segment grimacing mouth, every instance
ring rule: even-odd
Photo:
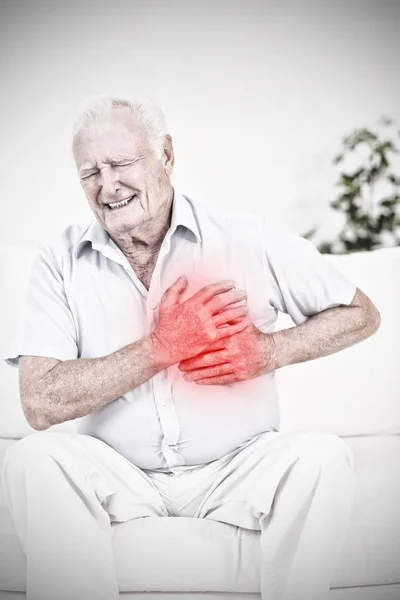
[[[104,203],[108,210],[114,210],[123,206],[125,206],[134,198],[136,194],[132,195],[133,196],[128,197],[116,202],[110,202]]]

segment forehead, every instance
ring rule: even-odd
[[[113,156],[121,154],[137,154],[147,150],[150,148],[147,135],[143,126],[127,107],[116,107],[103,117],[95,121],[78,133],[74,141],[73,147],[76,163],[81,164],[86,161],[101,161],[106,160],[109,155]]]

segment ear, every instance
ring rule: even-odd
[[[165,172],[169,176],[171,175],[174,167],[174,155],[173,144],[172,139],[170,135],[166,135],[164,143],[164,150],[162,158],[163,163]]]

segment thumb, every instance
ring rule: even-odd
[[[180,297],[187,285],[187,280],[185,276],[181,276],[167,289],[162,298],[161,302],[163,309],[168,308],[178,303],[179,303]]]

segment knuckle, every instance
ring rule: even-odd
[[[207,332],[207,336],[209,340],[213,342],[214,341],[217,339],[217,331],[213,328],[214,329],[209,329]]]
[[[203,327],[208,331],[209,331],[213,330],[214,326],[214,322],[211,314],[207,311],[202,311],[201,316],[201,320],[203,324]]]
[[[207,316],[207,318],[210,318],[212,315],[212,309],[210,305],[208,304],[201,304],[201,305],[199,308],[199,309],[203,315]]]
[[[221,301],[216,299],[209,305],[209,309],[210,313],[215,315],[218,313],[220,313],[220,311],[223,305]]]

